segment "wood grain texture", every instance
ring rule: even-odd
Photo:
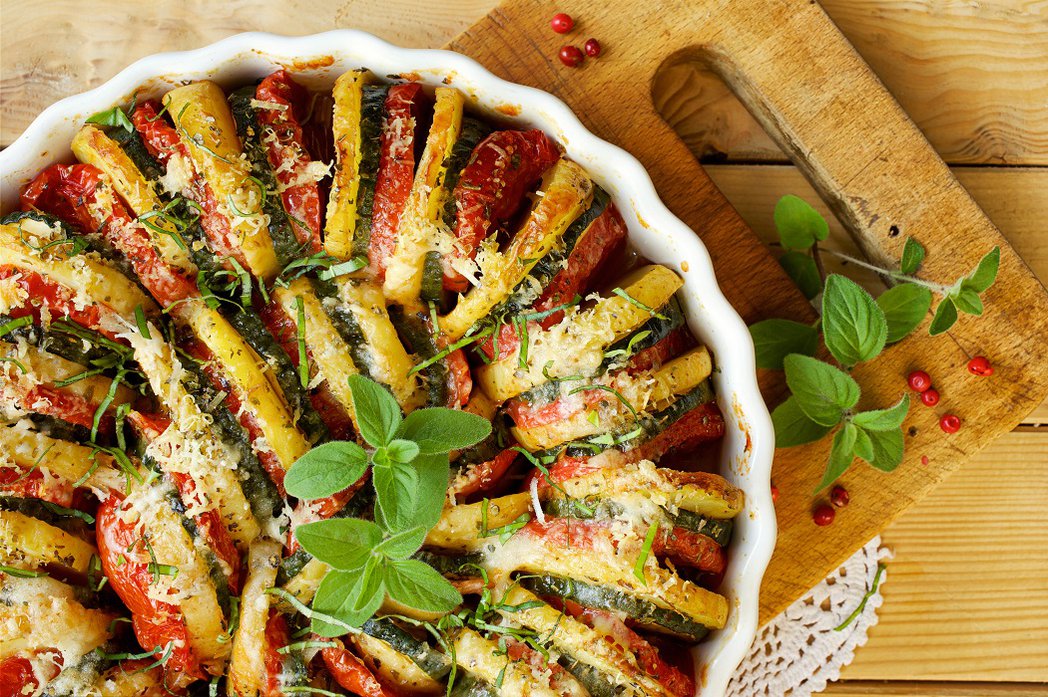
[[[896,263],[906,233],[918,236],[930,250],[926,271],[933,277],[957,278],[1002,238],[816,5],[799,2],[739,0],[683,5],[624,3],[608,9],[584,0],[557,3],[556,8],[590,20],[617,50],[569,75],[551,60],[561,39],[544,28],[555,7],[552,3],[510,0],[450,44],[506,78],[551,89],[574,108],[593,131],[629,149],[646,166],[668,206],[702,236],[710,250],[726,295],[747,321],[773,316],[811,319],[811,311],[769,268],[769,257],[758,254],[732,211],[720,203],[704,172],[681,155],[684,145],[655,120],[648,87],[667,57],[704,60],[729,81],[783,147],[804,158],[801,166],[868,256]],[[762,588],[762,618],[774,616],[993,437],[1008,430],[1043,399],[1048,387],[1042,346],[1048,345],[1048,330],[1037,318],[1048,315],[1044,290],[1010,249],[1005,249],[1000,280],[987,296],[990,308],[980,322],[962,321],[946,340],[917,335],[854,372],[866,391],[860,408],[891,405],[904,391],[904,375],[918,364],[933,373],[945,397],[940,410],[956,411],[966,426],[952,437],[944,438],[933,410],[915,410],[908,419],[907,460],[890,476],[862,466],[855,467],[851,486],[867,504],[864,513],[819,531],[811,521],[812,485],[819,480],[830,443],[778,451],[774,475],[781,491],[779,546]],[[994,382],[972,380],[962,366],[976,352],[1005,356]],[[780,374],[762,375],[769,400],[774,404],[781,393]],[[905,234],[891,236],[891,225],[898,225]],[[926,468],[917,461],[925,454],[931,462]]]
[[[990,167],[953,167],[953,173],[1001,231],[1022,259],[1043,282],[1048,282],[1048,229],[1043,222],[1048,219],[1048,168]],[[854,255],[860,252],[857,247],[808,182],[795,167],[784,165],[704,165],[705,170],[753,230],[767,243],[777,241],[773,220],[774,205],[784,194],[796,194],[813,204],[830,222],[831,234],[826,246]],[[880,279],[874,274],[827,256],[826,263],[829,269],[846,273],[876,293],[884,289]],[[1024,418],[1024,423],[1032,425],[1048,424],[1048,401],[1044,401]]]
[[[883,534],[883,542],[897,553],[888,566],[878,624],[870,632],[869,641],[842,672],[843,680],[927,680],[1048,682],[1048,541],[1048,432],[1016,432],[1007,434],[978,454],[917,505],[906,512]],[[838,521],[860,512],[866,501],[853,495],[850,506],[838,512]]]
[[[824,0],[820,3],[947,162],[959,164],[1048,164],[1048,120],[1044,106],[1048,101],[1048,8],[1042,0],[989,0],[978,2],[955,0]],[[659,107],[693,150],[708,157],[733,161],[784,161],[785,155],[717,76],[700,65],[692,63],[669,67],[655,80]]]

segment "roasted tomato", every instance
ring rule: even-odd
[[[481,242],[499,226],[507,222],[521,207],[525,195],[536,183],[545,171],[559,159],[560,154],[554,142],[539,130],[518,131],[506,130],[494,132],[478,144],[461,174],[453,193],[456,210],[455,235],[457,240],[451,255],[473,258]],[[454,292],[464,292],[469,286],[468,281],[460,274],[446,267],[443,287]]]
[[[51,652],[38,652],[36,662],[27,656],[18,654],[0,660],[0,697],[24,697],[35,694],[41,687],[40,681],[41,677],[45,684],[56,677],[62,671],[62,654],[56,651]],[[34,667],[34,663],[40,667],[39,671]]]
[[[23,190],[21,199],[24,210],[37,209],[54,215],[83,233],[92,233],[97,231],[127,259],[145,288],[164,306],[198,293],[195,281],[187,277],[183,271],[165,262],[154,245],[149,231],[137,222],[114,192],[100,199],[103,172],[90,165],[73,165],[53,165],[45,169]]]
[[[115,341],[126,342],[117,338],[116,333],[106,327],[118,326],[116,322],[105,321],[116,315],[111,309],[102,305],[85,303],[77,297],[73,290],[41,274],[14,266],[0,266],[0,279],[13,279],[20,289],[27,294],[27,304],[11,313],[12,317],[31,315],[36,325],[42,322],[41,316],[44,308],[52,319],[67,318],[72,322],[86,328],[94,330]]]
[[[257,111],[257,117],[263,128],[269,128],[275,137],[263,137],[269,162],[278,181],[284,188],[281,194],[283,205],[290,217],[293,230],[300,244],[308,245],[313,253],[322,251],[321,231],[322,227],[322,215],[320,190],[316,181],[307,174],[307,166],[313,161],[306,147],[301,123],[308,116],[309,92],[293,80],[287,71],[281,69],[265,78],[256,88],[256,100],[262,104]]]
[[[379,279],[383,278],[387,260],[393,254],[396,244],[396,231],[413,184],[416,165],[416,147],[422,111],[428,101],[421,87],[417,82],[391,86],[385,99],[379,166],[374,195],[370,243],[368,252],[370,265]]]
[[[361,697],[396,697],[396,693],[386,690],[361,659],[347,649],[340,646],[325,648],[320,652],[325,665],[340,686]]]
[[[655,436],[638,447],[626,453],[627,461],[636,462],[646,459],[655,461],[670,452],[682,454],[693,450],[703,443],[720,439],[724,435],[725,425],[723,417],[715,402],[709,402],[697,406],[686,413]]]
[[[132,614],[132,626],[140,645],[146,650],[155,650],[159,655],[171,646],[170,654],[164,666],[170,684],[181,686],[206,676],[197,656],[190,645],[187,628],[183,615],[177,606],[158,599],[150,591],[155,576],[150,567],[151,560],[143,539],[143,533],[122,518],[124,502],[115,491],[100,505],[96,517],[96,538],[103,571],[117,594]]]
[[[452,483],[450,493],[461,500],[480,493],[487,493],[501,483],[502,478],[515,462],[519,453],[511,447],[505,449],[490,460],[467,467]]]

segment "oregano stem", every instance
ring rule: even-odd
[[[816,268],[823,286],[825,285],[827,275],[825,269],[822,259],[819,247],[818,242],[814,242],[811,248],[812,258],[816,266]]]
[[[828,252],[845,261],[894,279],[908,282],[925,287],[942,295],[947,295],[950,289],[948,286],[928,281],[896,271],[885,269],[838,251],[827,249]]]

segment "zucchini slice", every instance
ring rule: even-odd
[[[471,504],[450,505],[446,506],[438,523],[428,534],[425,541],[426,546],[448,549],[469,551],[482,549],[488,540],[488,535],[483,535],[486,518],[487,530],[493,530],[511,523],[530,512],[531,502],[529,493],[519,493],[487,501],[483,501]]]
[[[126,318],[133,318],[136,307],[141,306],[148,316],[156,313],[156,304],[136,284],[110,265],[83,254],[68,258],[60,252],[36,251],[29,246],[41,247],[51,240],[30,234],[27,229],[14,225],[0,225],[0,266],[13,266],[34,272],[70,289],[78,301],[88,305],[97,304]]]
[[[573,662],[587,665],[591,671],[568,670],[577,676],[581,672],[612,689],[608,694],[616,694],[631,686],[640,688],[645,695],[673,697],[655,678],[645,673],[632,654],[596,630],[541,601],[535,594],[516,584],[507,591],[499,605],[499,612],[510,621],[519,623],[533,630]],[[542,585],[543,577],[533,579],[536,585],[547,589],[550,584]],[[575,600],[572,595],[553,594]],[[595,670],[599,677],[593,675]]]
[[[437,278],[441,286],[443,272],[439,263],[425,275],[427,258],[433,259],[449,249],[452,242],[452,233],[443,223],[445,199],[450,194],[444,187],[454,147],[462,131],[464,104],[464,97],[458,90],[439,86],[435,91],[435,102],[433,120],[410,194],[398,225],[396,247],[387,264],[384,282],[384,293],[390,302],[404,307],[410,311],[422,307],[423,277]]]
[[[560,680],[560,687],[569,689],[554,689],[547,684],[543,685],[537,681],[531,667],[525,662],[511,660],[496,642],[485,638],[471,629],[462,629],[452,642],[457,663],[471,675],[476,677],[491,685],[500,685],[495,694],[528,697],[561,697],[565,694],[584,695],[586,691],[572,678],[564,675]]]
[[[562,158],[546,173],[541,187],[542,195],[508,248],[504,253],[491,249],[482,249],[480,256],[490,258],[479,262],[482,275],[479,285],[462,298],[451,312],[440,320],[442,331],[453,341],[458,340],[476,323],[486,317],[490,311],[506,299],[528,274],[537,262],[563,243],[562,239],[572,222],[586,210],[593,196],[593,182],[579,165]]]
[[[311,603],[324,576],[331,567],[314,558],[310,558],[297,574],[286,583],[283,588],[301,602],[305,604]]]
[[[125,479],[118,470],[114,459],[111,455],[91,447],[53,438],[41,433],[23,428],[16,424],[0,428],[0,461],[6,466],[10,464],[22,470],[39,469],[69,485],[76,483],[92,488],[103,498],[111,491],[121,491],[125,485]]]
[[[709,376],[713,367],[706,347],[698,347],[667,363],[658,370],[633,377],[626,376],[621,380],[613,379],[610,388],[616,392],[600,394],[605,406],[581,410],[563,419],[549,423],[525,428],[513,427],[509,430],[522,446],[533,451],[549,449],[564,443],[629,425],[631,412],[642,414],[667,408],[673,399],[698,388]],[[576,391],[587,387],[584,382],[565,383]],[[620,398],[629,402],[629,409],[621,402]],[[591,420],[591,412],[598,418]]]
[[[266,673],[265,666],[266,646],[265,629],[269,617],[270,597],[266,590],[274,585],[281,553],[280,543],[268,540],[260,540],[252,544],[248,557],[248,571],[240,603],[240,619],[233,638],[232,653],[227,676],[227,694],[231,697],[254,697],[263,691]]]
[[[169,504],[171,500],[178,500],[174,490],[162,483],[135,487],[121,505],[121,515],[127,515],[132,521],[137,514],[137,523],[148,537],[156,564],[170,566],[179,570],[174,576],[156,575],[155,586],[159,592],[167,593],[179,607],[185,620],[189,642],[204,663],[219,672],[230,652],[229,639],[225,625],[225,616],[218,598],[218,590],[212,578],[208,552],[201,538],[194,539],[184,525],[184,517]]]
[[[152,211],[158,211],[164,207],[153,182],[147,179],[121,146],[100,129],[88,123],[75,135],[71,146],[75,157],[81,162],[95,166],[106,174],[116,191],[128,206],[134,216],[139,217]],[[194,276],[197,270],[190,258],[187,249],[178,244],[179,232],[165,216],[153,216],[149,223],[166,231],[164,235],[148,227],[154,245],[165,262],[182,270]]]
[[[551,575],[536,574],[520,581],[523,586],[540,595],[555,596],[574,601],[585,607],[623,613],[638,625],[657,632],[674,636],[692,642],[700,641],[709,631],[709,626],[672,607],[668,608],[651,601],[620,590],[611,584],[599,585],[580,581],[576,579]]]
[[[86,576],[93,556],[98,552],[95,546],[59,528],[19,512],[0,510],[0,564],[16,568],[34,570],[53,565]]]
[[[80,378],[89,368],[65,359],[29,344],[18,345],[0,341],[0,358],[4,358],[7,366],[22,366],[8,372],[14,382],[29,386],[37,384],[56,385],[67,380],[74,380],[60,388],[62,392],[78,397],[93,405],[100,404],[106,396],[112,385],[112,378],[101,375],[96,375]],[[112,402],[113,406],[134,401],[136,394],[123,384],[118,384]]]
[[[375,77],[367,70],[359,69],[342,74],[336,81],[333,89],[334,105],[333,127],[336,158],[335,172],[327,209],[324,246],[327,253],[339,259],[347,259],[354,255],[366,255],[370,234],[371,209],[378,166],[383,102],[386,88],[372,86]]]
[[[619,281],[620,293],[601,298],[593,307],[580,311],[570,309],[561,323],[543,331],[530,330],[526,360],[521,361],[519,345],[509,356],[480,367],[475,371],[476,380],[489,397],[500,403],[547,381],[549,377],[590,376],[599,370],[604,360],[604,350],[616,341],[628,335],[653,317],[656,308],[664,306],[683,284],[681,278],[667,267],[653,265],[637,269]]]
[[[364,632],[353,636],[352,641],[365,663],[384,683],[397,686],[398,693],[409,695],[438,695],[444,693],[444,685],[426,673],[412,658],[398,650],[391,643],[370,634],[365,626]],[[403,633],[409,640],[413,638]]]
[[[237,135],[235,123],[224,93],[216,83],[207,80],[190,83],[164,94],[163,101],[188,152],[194,168],[209,186],[218,213],[227,219],[231,234],[216,250],[221,255],[235,254],[241,257],[247,269],[254,275],[267,281],[272,280],[280,270],[273,242],[270,236],[263,204],[268,195],[263,185],[254,178]]]
[[[435,650],[426,642],[418,639],[403,629],[391,618],[380,617],[367,620],[362,626],[363,633],[388,645],[399,654],[407,657],[428,676],[434,680],[441,680],[450,672],[451,661],[444,653]]]
[[[19,653],[32,655],[38,651],[57,650],[61,655],[62,665],[70,668],[95,649],[105,644],[113,636],[110,630],[113,614],[102,610],[86,608],[78,599],[78,591],[73,587],[48,577],[20,578],[9,575],[0,575],[0,650],[0,656],[5,658]],[[53,655],[46,659],[53,666]]]
[[[310,443],[299,429],[269,367],[251,348],[218,311],[210,308],[202,300],[184,303],[178,307],[177,315],[191,327],[198,338],[206,345],[231,381],[245,407],[252,411],[260,426],[268,447],[273,450],[285,471],[310,448]]]
[[[400,339],[388,313],[381,288],[370,282],[340,278],[335,279],[341,304],[348,309],[360,332],[364,350],[367,354],[367,371],[371,378],[388,386],[405,412],[409,412],[423,404],[425,398],[421,391],[417,376],[409,373],[415,365]]]
[[[551,487],[543,492],[543,498],[556,499],[570,498],[583,499],[590,497],[619,499],[626,496],[646,499],[671,511],[685,510],[698,515],[720,520],[733,518],[743,510],[744,492],[721,476],[713,473],[687,473],[656,467],[648,461],[619,467],[607,468],[562,482],[560,491]]]
[[[314,364],[334,396],[356,424],[356,419],[348,378],[359,372],[351,356],[351,348],[336,329],[326,311],[323,302],[314,292],[308,279],[300,278],[291,282],[287,288],[276,287],[272,293],[285,312],[298,326],[300,319],[299,306],[301,302],[303,326],[299,328]]]

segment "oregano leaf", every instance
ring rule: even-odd
[[[887,472],[891,472],[902,462],[904,450],[904,438],[901,428],[887,431],[868,431],[873,447],[873,459],[869,461],[871,465],[880,470]]]
[[[928,313],[933,297],[931,292],[928,288],[911,283],[903,283],[889,289],[880,295],[876,301],[884,314],[887,325],[886,343],[894,343],[906,337],[916,328]]]
[[[845,410],[851,409],[859,401],[860,389],[854,379],[839,369],[816,359],[792,353],[784,361],[787,384],[797,401],[797,405],[812,421],[823,426],[833,426],[840,422]]]
[[[828,277],[822,299],[822,325],[825,344],[835,358],[842,364],[849,367],[876,357],[883,350],[887,337],[887,325],[884,313],[867,291],[853,281],[838,274],[832,274]]]
[[[815,242],[824,240],[828,237],[829,229],[827,222],[811,205],[795,195],[785,195],[777,202],[773,216],[780,240],[785,249],[804,250],[810,248]]]
[[[958,319],[957,310],[951,297],[947,296],[941,300],[936,310],[935,314],[929,327],[929,335],[934,336],[945,332],[949,330]]]
[[[391,598],[404,605],[424,612],[439,613],[449,612],[462,603],[462,596],[442,575],[426,563],[408,558],[407,560],[388,562],[385,567],[385,583]]]
[[[1000,247],[996,246],[982,258],[977,266],[966,278],[962,280],[962,287],[966,287],[980,294],[984,292],[994,283],[999,269],[1000,257]]]
[[[289,495],[308,500],[312,500],[327,497],[343,490],[357,481],[363,476],[368,465],[367,454],[362,447],[352,441],[332,441],[312,448],[295,461],[285,476],[284,485]]]
[[[97,112],[86,119],[86,123],[90,123],[112,127],[119,127],[130,133],[134,133],[134,126],[123,109],[119,105],[108,110]]]
[[[749,328],[755,346],[756,365],[760,368],[781,370],[785,356],[793,353],[810,356],[814,355],[818,345],[818,330],[812,326],[785,319],[769,319],[752,324]]]
[[[859,431],[853,423],[846,423],[835,435],[823,479],[815,490],[816,494],[829,486],[841,476],[851,465],[854,460],[854,450]]]
[[[400,407],[387,388],[374,381],[359,374],[348,377],[357,425],[361,436],[375,448],[387,445],[393,438],[402,420]]]
[[[419,482],[418,475],[413,465],[375,466],[371,472],[376,493],[375,510],[375,519],[386,532],[394,533],[415,527]]]
[[[407,464],[413,461],[420,453],[420,449],[417,443],[410,440],[398,439],[393,439],[386,448],[387,458],[394,462],[402,464]]]
[[[910,399],[908,395],[904,395],[894,406],[885,409],[864,411],[857,414],[852,418],[855,424],[866,430],[875,431],[884,431],[898,429],[903,422],[910,406]]]
[[[907,237],[902,254],[900,265],[900,269],[903,274],[911,275],[917,271],[923,262],[926,253],[924,247],[912,237]]]
[[[468,447],[485,439],[492,431],[490,420],[465,411],[438,407],[415,410],[406,417],[396,433],[396,437],[410,440],[417,444],[422,454],[439,454]]]
[[[372,550],[383,539],[382,530],[373,522],[356,518],[332,518],[300,525],[295,530],[295,538],[310,555],[338,570],[354,571],[363,567],[370,557]]]
[[[421,547],[427,533],[428,529],[422,526],[418,526],[392,534],[384,539],[374,547],[374,553],[384,555],[395,560],[407,559]]]
[[[381,571],[374,564],[365,567],[363,572],[329,571],[321,581],[312,604],[313,609],[320,613],[334,617],[352,626],[360,626],[376,612],[385,597],[385,587]],[[324,637],[336,637],[346,634],[345,628],[330,624],[318,618],[313,618],[311,628],[314,633]]]
[[[983,303],[978,293],[970,288],[966,287],[962,284],[961,288],[951,297],[957,309],[968,314],[976,316],[981,316],[984,309]]]
[[[814,299],[822,290],[822,281],[816,263],[812,257],[803,253],[791,250],[785,252],[778,260],[782,268],[798,287],[808,300]]]
[[[874,451],[871,439],[864,429],[856,427],[856,439],[853,450],[856,457],[869,462],[874,458]]]
[[[775,431],[775,444],[777,448],[791,447],[817,441],[824,437],[833,427],[818,424],[811,420],[800,408],[795,397],[791,396],[772,411],[772,419]]]

